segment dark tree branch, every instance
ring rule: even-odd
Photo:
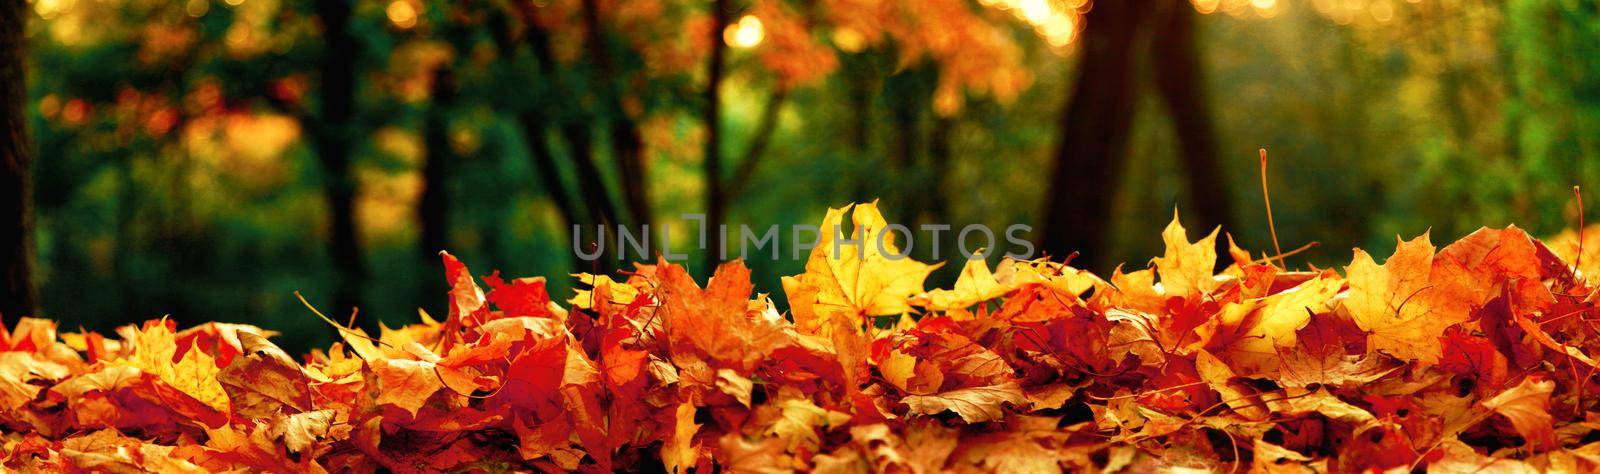
[[[876,59],[871,52],[843,58],[841,69],[847,83],[845,99],[849,119],[844,126],[845,139],[856,160],[869,160],[872,145],[874,122],[874,98],[882,88],[881,77]],[[874,184],[862,179],[852,179],[851,199],[860,203],[876,198],[879,191]]]
[[[562,234],[579,220],[578,211],[560,174],[547,132],[548,126],[545,115],[540,111],[529,108],[516,113],[516,117],[530,154],[530,161],[534,171],[557,210],[562,224]],[[542,75],[546,75],[554,83],[554,66],[547,39],[543,34],[543,30],[532,24],[536,14],[530,2],[519,2],[515,5],[523,21],[530,23],[528,39]],[[508,20],[504,14],[495,14],[490,21],[494,41],[501,57],[510,59],[515,56],[518,44],[511,35]]]
[[[534,167],[569,225],[583,225],[593,232],[593,225],[618,224],[616,205],[606,190],[605,182],[594,159],[591,133],[586,124],[568,117],[559,117],[558,131],[566,144],[578,182],[576,186],[581,203],[572,201],[568,190],[561,180],[555,156],[544,131],[550,127],[550,121],[543,111],[527,110],[519,114],[524,137],[530,147]],[[550,86],[556,109],[580,111],[581,107],[564,83],[551,46],[548,33],[539,22],[537,7],[529,1],[520,1],[515,4],[527,30],[526,41],[537,61],[539,70]],[[609,259],[602,256],[596,263],[596,268],[577,268],[582,271],[607,272],[612,268]],[[580,218],[579,209],[580,204],[584,211]]]
[[[622,222],[617,218],[618,210],[607,189],[601,172],[594,159],[592,134],[587,125],[579,121],[568,118],[561,121],[559,129],[571,156],[578,180],[578,191],[588,212],[587,224],[595,225],[617,224]],[[538,61],[540,70],[550,82],[560,109],[577,111],[581,109],[570,89],[566,87],[553,52],[548,32],[538,23],[537,8],[530,2],[520,2],[528,32],[528,43]],[[552,159],[551,170],[555,170]]]
[[[729,201],[736,200],[748,190],[750,182],[754,177],[776,131],[778,120],[790,90],[784,86],[778,86],[770,95],[750,142],[730,179],[724,182],[726,190],[723,194],[723,198]]]
[[[609,136],[618,171],[623,198],[634,224],[649,225],[652,215],[649,202],[648,184],[644,179],[646,172],[643,162],[643,140],[637,124],[622,104],[622,93],[617,85],[618,75],[600,18],[598,0],[583,0],[582,5],[582,18],[585,29],[585,45],[596,66],[594,82],[598,84],[602,103],[606,105],[610,120]]]
[[[518,114],[518,121],[522,128],[524,138],[530,150],[532,165],[547,193],[556,207],[564,224],[563,231],[578,223],[578,212],[561,177],[546,132],[547,125],[541,113],[529,111]]]

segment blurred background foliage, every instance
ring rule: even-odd
[[[439,315],[445,288],[436,251],[447,248],[479,272],[548,276],[556,298],[570,294],[572,271],[607,271],[617,264],[576,262],[568,230],[572,224],[668,225],[676,242],[691,242],[695,225],[679,215],[710,212],[729,225],[815,224],[829,206],[880,198],[891,222],[1031,226],[1053,256],[1081,250],[1080,264],[1106,271],[1118,261],[1140,267],[1160,250],[1159,231],[1177,207],[1195,229],[1221,223],[1246,249],[1270,250],[1256,149],[1266,147],[1279,241],[1287,248],[1320,242],[1291,263],[1342,267],[1356,245],[1386,255],[1398,234],[1449,241],[1483,225],[1515,224],[1547,236],[1577,222],[1570,186],[1595,183],[1600,131],[1600,12],[1593,0],[1002,0],[28,0],[29,116],[34,140],[41,315],[95,330],[167,314],[185,324],[211,320],[249,323],[285,332],[293,353],[333,338],[291,295],[297,289],[330,315],[361,307],[358,325],[411,321],[418,306]],[[804,268],[784,247],[779,260],[753,259],[758,288],[779,293],[778,277]],[[928,284],[948,284],[960,265],[946,265]],[[927,234],[919,233],[912,253],[928,258]],[[1073,204],[1105,208],[1101,217],[1072,212]],[[1077,227],[1046,229],[1050,216]],[[704,275],[703,254],[687,263]]]

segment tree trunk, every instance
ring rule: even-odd
[[[1188,0],[1170,0],[1152,39],[1152,51],[1155,86],[1173,121],[1186,177],[1190,199],[1182,208],[1205,233],[1217,225],[1232,230],[1232,216],[1230,196],[1218,155],[1213,117],[1206,99],[1206,80],[1196,40],[1195,12]]]
[[[844,115],[849,117],[845,132],[845,137],[854,160],[862,162],[870,159],[874,121],[874,98],[880,89],[878,68],[875,60],[870,53],[863,53],[841,59],[841,69],[847,85],[846,103],[848,112]],[[876,193],[881,192],[881,183],[874,183],[858,178],[852,179],[851,200],[857,202],[865,202],[876,198]],[[832,231],[824,228],[824,232]]]
[[[613,153],[616,160],[623,198],[628,210],[631,223],[636,226],[647,226],[653,221],[649,195],[649,184],[646,180],[647,171],[644,162],[644,145],[642,135],[636,122],[619,107],[617,111],[619,115],[613,123],[610,132]]]
[[[135,235],[134,223],[138,221],[137,211],[141,200],[138,192],[139,186],[132,173],[134,156],[127,154],[113,159],[117,176],[118,186],[114,219],[114,254],[112,258],[112,276],[117,293],[117,300],[122,307],[132,312],[142,312],[152,309],[145,306],[144,296],[140,292],[130,264],[140,250],[135,244],[140,241]],[[161,308],[154,311],[170,311],[170,308]]]
[[[703,157],[703,172],[705,176],[707,201],[706,208],[709,241],[704,258],[703,275],[711,275],[721,261],[725,243],[724,235],[721,231],[725,216],[725,185],[722,178],[721,135],[719,122],[721,102],[720,89],[723,80],[725,46],[721,36],[729,21],[728,0],[712,0],[712,27],[710,31],[711,49],[707,66],[708,83],[704,92],[705,107],[703,119],[706,129]]]
[[[563,224],[563,235],[573,225],[579,223],[579,217],[559,173],[549,140],[546,134],[546,124],[541,112],[528,111],[519,114],[518,119],[523,131],[523,136],[530,150],[531,160],[534,172],[538,174],[541,182],[555,206]]]
[[[890,97],[891,136],[887,156],[887,163],[889,172],[902,178],[893,181],[887,190],[891,195],[887,204],[890,214],[885,217],[888,222],[914,227],[917,221],[917,208],[914,204],[918,201],[922,184],[919,179],[919,158],[921,154],[920,121],[921,106],[917,99],[921,95],[918,89],[922,84],[920,70],[913,69],[901,73],[899,92]]]
[[[1122,0],[1098,3],[1086,16],[1075,85],[1061,118],[1055,166],[1044,212],[1040,249],[1051,258],[1061,259],[1075,251],[1081,252],[1079,264],[1098,270],[1108,259],[1105,254],[1113,199],[1121,177],[1136,104],[1136,91],[1133,53],[1147,9],[1147,0]]]
[[[617,210],[608,192],[599,169],[593,159],[592,138],[589,130],[585,125],[577,123],[566,123],[561,127],[569,147],[569,151],[573,158],[578,181],[577,187],[587,209],[588,219],[582,230],[586,233],[595,233],[595,226],[613,227],[624,224],[617,218]],[[619,265],[614,260],[615,245],[601,245],[603,242],[591,242],[592,245],[599,245],[604,251],[590,266],[586,271],[608,273]],[[597,241],[602,239],[601,235],[595,234],[591,237]]]
[[[438,300],[438,279],[434,276],[441,267],[439,252],[448,249],[449,217],[450,199],[448,185],[455,159],[449,140],[448,117],[455,102],[455,82],[452,65],[444,64],[434,71],[430,97],[430,107],[425,118],[424,135],[425,154],[422,172],[423,186],[417,210],[420,228],[418,246],[418,256],[424,276],[418,280],[415,306],[427,309],[432,314],[439,314],[437,305],[431,303]]]
[[[26,0],[0,0],[0,167],[0,220],[7,223],[0,226],[0,285],[0,316],[14,318],[37,315],[37,291],[32,278],[34,251],[34,220],[32,200],[32,143],[27,132],[24,110],[26,102],[25,71],[25,20],[28,15]]]
[[[448,222],[449,194],[447,189],[451,165],[454,158],[449,142],[448,119],[449,110],[454,103],[453,74],[449,66],[441,66],[434,74],[430,109],[427,114],[424,126],[425,160],[422,172],[423,188],[419,201],[418,216],[420,225],[419,252],[430,265],[436,265],[439,252],[448,248]]]
[[[570,236],[571,225],[579,225],[592,234],[596,225],[618,225],[617,209],[608,192],[593,155],[592,135],[587,125],[566,117],[558,126],[561,136],[566,143],[578,181],[576,185],[581,203],[574,203],[568,199],[547,140],[543,134],[549,123],[541,111],[526,111],[520,115],[525,137],[533,148],[534,166],[559,206],[568,212],[567,227],[561,234]],[[518,7],[527,28],[527,41],[539,65],[540,73],[550,82],[558,108],[577,110],[581,107],[563,83],[548,35],[539,22],[537,7],[530,2],[518,2]],[[596,261],[588,266],[574,258],[574,270],[608,274],[616,262],[602,254]],[[578,204],[583,206],[584,214],[578,215]],[[609,253],[615,246],[605,246]],[[584,245],[581,241],[574,246]]]
[[[644,178],[646,172],[643,161],[643,140],[636,122],[623,105],[623,94],[617,84],[619,73],[614,63],[600,18],[598,0],[583,0],[582,13],[586,36],[585,40],[588,51],[595,64],[597,75],[595,79],[602,103],[606,106],[610,121],[609,135],[616,164],[624,203],[628,208],[632,225],[648,225],[651,220],[648,185]]]
[[[949,194],[951,187],[949,174],[953,163],[952,134],[956,119],[948,117],[935,117],[928,139],[928,151],[930,162],[931,185],[926,198],[928,218],[934,224],[948,224],[952,221],[949,206]]]
[[[953,132],[957,120],[952,117],[942,117],[935,115],[928,138],[929,172],[930,176],[929,185],[925,200],[927,223],[955,226],[950,204],[950,194],[954,191],[950,176],[954,160],[954,154],[952,148]],[[952,261],[959,252],[957,248],[957,230],[940,233],[936,242],[925,245],[919,243],[917,247],[927,249],[927,258],[936,261]],[[985,249],[986,254],[1005,253],[1002,248]],[[936,244],[938,252],[932,252]]]
[[[365,274],[354,209],[356,187],[351,174],[351,138],[354,133],[355,71],[357,44],[350,31],[351,3],[347,0],[324,0],[317,2],[317,13],[323,25],[325,43],[320,65],[321,87],[321,112],[318,118],[319,131],[315,133],[315,146],[326,182],[324,192],[329,205],[331,230],[329,248],[336,274],[334,312],[343,313],[359,306],[361,301],[360,290]],[[376,330],[376,318],[364,318],[363,326]]]

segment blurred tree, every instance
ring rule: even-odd
[[[538,69],[547,97],[519,116],[525,139],[533,153],[532,160],[546,188],[573,214],[580,205],[586,210],[581,219],[567,218],[570,223],[580,224],[586,238],[600,239],[595,226],[647,225],[653,220],[643,141],[636,115],[645,114],[643,92],[620,84],[636,74],[624,69],[619,58],[642,53],[630,42],[612,42],[609,37],[612,31],[630,27],[631,23],[606,17],[625,13],[627,3],[605,4],[592,0],[577,0],[577,4],[536,5],[531,1],[516,1],[516,9],[525,28],[525,40],[538,63]],[[577,181],[570,186],[578,192],[576,201],[566,195],[567,186],[559,182],[559,167],[544,131],[555,117]],[[616,174],[621,205],[615,201],[600,163],[592,126],[601,127]],[[555,53],[554,33],[573,38],[587,55],[581,63],[565,64]],[[598,245],[604,251],[595,262],[576,262],[579,270],[604,272],[616,265],[615,235],[606,234],[612,245]],[[645,31],[630,31],[630,38],[637,40],[648,36]],[[566,76],[583,73],[583,81],[571,81]],[[596,246],[595,239],[579,245]],[[663,29],[671,26],[663,23],[652,26]],[[586,106],[591,103],[598,105],[596,110]]]
[[[724,183],[721,147],[722,141],[721,127],[719,123],[720,111],[722,103],[721,90],[724,74],[726,45],[723,31],[728,27],[730,2],[726,0],[713,0],[711,7],[712,26],[709,30],[710,53],[707,60],[704,113],[703,120],[706,133],[702,162],[706,185],[706,211],[710,236],[709,247],[704,256],[705,260],[702,271],[708,273],[718,266],[726,252],[724,226],[727,187]]]
[[[747,146],[741,155],[735,170],[730,177],[722,180],[724,190],[720,192],[725,203],[735,201],[749,189],[749,183],[754,177],[778,127],[779,117],[790,94],[790,86],[780,85],[773,88],[767,100]],[[724,216],[718,219],[725,222],[727,209],[725,205],[720,208]]]
[[[1100,251],[1106,247],[1115,183],[1119,183],[1136,104],[1135,49],[1152,0],[1100,2],[1084,16],[1086,26],[1079,43],[1077,77],[1060,121],[1055,163],[1042,221],[1040,249],[1045,255],[1059,259],[1079,251],[1085,268],[1097,268],[1106,263]]]
[[[1045,206],[1040,246],[1044,253],[1058,259],[1079,251],[1078,263],[1085,268],[1102,269],[1111,263],[1107,250],[1111,232],[1112,201],[1128,158],[1128,142],[1137,110],[1140,89],[1139,58],[1147,58],[1156,88],[1173,121],[1190,196],[1185,209],[1202,230],[1226,224],[1231,215],[1225,180],[1218,162],[1211,112],[1204,98],[1205,82],[1195,38],[1194,12],[1188,0],[1130,0],[1115,2],[1098,2],[1085,16],[1076,81],[1060,119],[1056,161]],[[1148,52],[1140,46],[1148,42]]]
[[[1196,13],[1187,0],[1172,0],[1157,4],[1152,39],[1152,76],[1157,93],[1168,111],[1179,146],[1178,153],[1183,166],[1189,198],[1184,209],[1203,232],[1218,225],[1233,229],[1231,198],[1218,156],[1216,133],[1207,89],[1208,79],[1202,64],[1204,59],[1197,44]]]
[[[457,95],[454,68],[451,62],[447,61],[433,69],[431,82],[430,101],[426,115],[423,134],[424,150],[422,173],[422,191],[417,208],[419,226],[418,253],[423,269],[437,265],[440,259],[439,253],[450,248],[449,233],[451,221],[449,217],[451,169],[457,160],[450,143],[449,115],[455,105]],[[437,287],[436,283],[423,278],[424,288]],[[418,294],[427,299],[428,292],[423,291]]]
[[[336,271],[334,294],[335,311],[340,312],[361,306],[361,287],[366,276],[363,252],[358,234],[355,207],[356,184],[351,173],[353,138],[359,130],[355,121],[356,65],[360,60],[360,47],[350,31],[352,0],[315,0],[316,14],[322,28],[323,46],[318,66],[320,113],[311,131],[318,160],[324,174],[324,190],[329,212],[330,233],[329,249]],[[367,317],[369,329],[376,330],[376,319]]]
[[[649,198],[649,183],[645,181],[644,145],[634,114],[627,110],[623,89],[618,83],[624,76],[618,68],[608,36],[609,32],[602,21],[599,0],[582,0],[582,23],[585,34],[585,45],[594,67],[596,88],[603,111],[599,118],[609,124],[610,148],[617,166],[621,190],[631,221],[615,220],[601,224],[633,225],[645,228],[651,222],[652,208]]]
[[[26,0],[0,0],[0,220],[6,223],[0,225],[0,285],[0,316],[13,318],[37,315],[37,294],[33,279],[34,229],[32,173],[32,142],[29,138],[24,110],[26,103],[25,70],[26,52],[24,31],[28,12]]]

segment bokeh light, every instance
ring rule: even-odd
[[[416,5],[407,0],[395,0],[389,4],[385,10],[386,15],[392,24],[401,29],[409,29],[416,25],[418,18],[418,13]]]
[[[730,46],[743,49],[752,48],[759,45],[765,38],[764,26],[759,18],[753,15],[745,15],[735,23],[728,26],[723,32],[723,37],[726,43]]]

